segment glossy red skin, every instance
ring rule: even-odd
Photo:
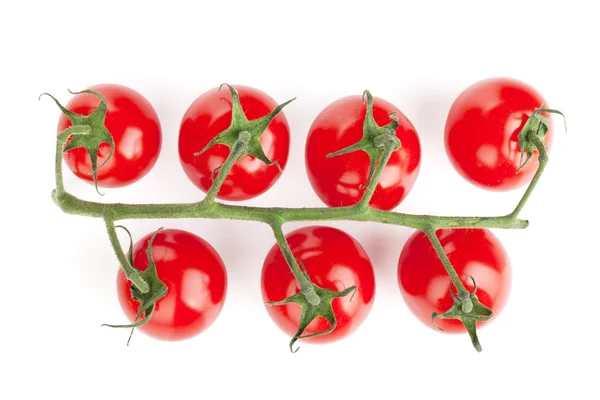
[[[375,292],[375,281],[373,269],[367,254],[359,243],[347,233],[335,228],[320,226],[309,226],[291,232],[286,237],[295,258],[303,263],[312,282],[323,288],[339,291],[355,285],[358,289],[350,303],[351,295],[333,300],[332,304],[337,323],[336,329],[329,334],[299,340],[311,343],[329,343],[346,337],[357,329],[367,316],[372,306]],[[299,286],[285,260],[277,244],[275,244],[267,255],[263,265],[261,280],[262,295],[269,315],[276,325],[288,335],[293,336],[298,328],[302,308],[296,304],[270,306],[265,302],[280,301],[299,292]],[[310,334],[327,330],[332,326],[323,318],[316,318],[303,333]]]
[[[88,88],[99,92],[105,96],[108,108],[105,125],[112,135],[115,142],[115,151],[111,159],[98,170],[98,186],[112,188],[126,186],[138,180],[148,173],[155,164],[159,156],[162,140],[161,127],[157,114],[147,99],[134,90],[124,86],[112,84],[102,84]],[[76,148],[63,154],[64,160],[73,173],[85,181],[93,184],[92,170],[89,156],[85,148]],[[66,106],[67,109],[82,115],[89,115],[98,105],[100,101],[96,96],[89,94],[79,94],[72,98]],[[99,145],[97,166],[100,167],[110,152],[110,145],[106,143]],[[58,133],[72,125],[65,116],[61,115],[58,125]]]
[[[179,140],[179,157],[184,170],[190,180],[203,191],[207,192],[212,184],[212,171],[223,164],[230,152],[228,146],[217,144],[199,156],[193,154],[201,150],[216,136],[231,125],[231,93],[225,86],[221,90],[213,89],[205,93],[195,100],[185,113],[180,127]],[[246,200],[257,196],[269,189],[283,173],[274,164],[269,166],[252,156],[246,155],[235,163],[216,197],[227,200]],[[288,158],[290,138],[288,123],[282,110],[272,121],[259,139],[266,156],[269,160],[278,162],[282,170],[286,167]],[[250,87],[235,85],[242,108],[248,120],[258,119],[270,113],[278,104],[265,93]]]
[[[534,88],[522,82],[507,78],[490,78],[476,83],[464,90],[454,102],[448,114],[445,130],[445,144],[448,157],[457,171],[468,181],[482,188],[502,191],[516,189],[530,182],[538,167],[537,150],[529,162],[517,173],[521,158],[518,142],[518,134],[529,116],[539,107],[548,108],[546,101]],[[552,143],[553,132],[552,124],[544,140],[548,149]]]
[[[338,100],[328,106],[317,116],[310,129],[306,144],[305,162],[310,183],[321,200],[330,207],[350,206],[359,202],[365,192],[359,188],[367,181],[370,162],[367,153],[360,151],[329,158],[326,155],[356,143],[363,137],[363,127],[366,111],[366,105],[360,96],[350,96]],[[373,112],[374,118],[379,126],[383,126],[391,121],[388,115],[391,111],[398,113],[400,124],[395,133],[402,145],[400,149],[394,152],[385,168],[369,205],[378,209],[390,210],[398,206],[410,191],[418,175],[421,155],[420,143],[416,130],[408,119],[393,104],[374,96]]]
[[[219,314],[225,301],[227,286],[227,275],[223,262],[213,247],[201,238],[184,230],[169,229],[158,232],[152,246],[152,255],[156,266],[159,279],[166,284],[168,291],[165,297],[159,300],[150,321],[137,329],[154,338],[167,341],[177,341],[190,338],[202,332],[212,324]],[[138,312],[139,302],[131,298],[130,293],[131,283],[120,268],[117,279],[117,288],[120,304],[129,321],[133,322]],[[148,259],[146,255],[147,246],[152,234],[148,234],[133,246],[133,261],[136,268],[146,270],[148,266]]]
[[[455,230],[445,229],[437,231],[437,235],[449,259],[467,290],[473,291],[472,281],[467,275],[471,275],[477,283],[477,296],[480,302],[490,308],[496,318],[505,306],[509,294],[511,281],[511,266],[505,250],[500,241],[487,229],[459,229]],[[433,312],[443,313],[451,308],[453,304],[449,291],[451,287],[456,295],[456,290],[428,238],[423,232],[417,231],[406,242],[400,256],[398,266],[398,282],[403,298],[411,311],[426,326],[437,330],[430,320]],[[436,319],[436,324],[447,333],[460,333],[467,332],[460,321],[449,319]],[[478,328],[490,322],[477,322]]]

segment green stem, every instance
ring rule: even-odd
[[[539,163],[538,168],[533,178],[524,194],[519,202],[513,212],[508,215],[510,218],[514,218],[516,219],[528,200],[530,196],[537,184],[542,175],[548,161],[548,155],[546,147],[541,138],[536,135],[532,135],[529,139],[533,141],[539,152],[538,161]]]
[[[379,161],[374,173],[362,198],[357,205],[357,209],[364,209],[369,207],[369,202],[373,195],[382,174],[392,153],[395,151],[394,147],[394,143],[391,141],[387,141],[384,145],[384,151]]]
[[[237,140],[236,140],[231,148],[230,153],[218,172],[216,179],[211,186],[204,200],[206,203],[213,203],[224,181],[228,175],[231,169],[237,160],[246,153],[251,136],[248,131],[241,131]]]
[[[472,302],[470,298],[470,294],[463,284],[452,265],[439,240],[436,235],[436,230],[432,226],[424,230],[442,263],[452,282],[457,290],[458,297],[463,303],[463,310],[469,313],[472,309]]]
[[[148,293],[150,289],[148,283],[141,278],[138,272],[129,262],[119,242],[113,220],[106,215],[104,218],[108,235],[115,254],[127,278],[143,293]]]
[[[69,214],[103,218],[108,213],[113,221],[131,219],[166,219],[189,218],[224,219],[236,220],[255,221],[271,224],[275,222],[281,223],[301,221],[335,221],[344,220],[351,221],[374,222],[409,227],[422,230],[429,226],[434,226],[438,229],[445,228],[485,228],[508,229],[525,229],[528,225],[528,220],[514,219],[510,216],[488,217],[451,217],[428,215],[415,215],[375,209],[358,210],[356,206],[333,208],[273,208],[227,205],[219,203],[209,203],[202,201],[195,203],[173,204],[137,204],[103,203],[92,202],[79,199],[68,193],[59,194],[55,191],[53,195],[57,204],[64,212]]]
[[[56,144],[55,165],[55,169],[56,191],[57,195],[61,195],[65,192],[63,180],[62,169],[62,156],[65,143],[72,132],[68,129],[59,134],[57,138]]]
[[[315,292],[314,288],[308,277],[302,272],[290,248],[284,235],[280,224],[276,223],[272,223],[271,225],[277,242],[287,263],[300,286],[300,289],[310,304],[315,306],[320,303],[320,298]]]

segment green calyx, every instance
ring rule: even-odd
[[[271,161],[265,154],[259,140],[261,136],[275,117],[284,107],[295,99],[294,98],[279,105],[272,111],[268,114],[258,119],[250,121],[247,118],[242,108],[238,94],[235,88],[228,84],[224,83],[219,87],[219,91],[225,85],[229,88],[232,98],[232,118],[230,126],[210,141],[203,149],[193,154],[197,156],[201,154],[217,144],[227,145],[233,152],[233,148],[243,132],[247,132],[249,136],[246,141],[245,148],[236,155],[236,160],[245,155],[250,155],[262,161],[267,165],[271,165],[275,164],[280,170],[281,168],[277,161]],[[213,172],[213,179],[215,173],[219,170],[218,169]]]
[[[466,296],[459,298],[455,296],[450,288],[450,294],[454,302],[453,306],[447,311],[443,313],[434,312],[432,315],[432,324],[442,331],[435,323],[435,318],[446,319],[455,319],[460,320],[467,330],[474,347],[479,353],[483,350],[477,336],[476,325],[477,321],[486,321],[492,318],[493,314],[492,310],[480,303],[476,295],[477,288],[474,278],[470,276],[473,282],[474,290]]]
[[[132,299],[137,300],[140,304],[134,323],[123,325],[102,324],[102,326],[106,326],[114,328],[131,328],[131,332],[127,344],[129,344],[134,329],[147,323],[151,318],[155,309],[156,302],[162,298],[167,294],[167,286],[158,278],[155,265],[152,254],[152,244],[154,239],[162,228],[159,228],[152,236],[149,241],[146,251],[149,264],[145,271],[137,270],[141,278],[148,283],[149,291],[143,294],[135,285],[131,285],[130,290]],[[128,261],[131,267],[135,268],[133,261],[133,241],[130,233],[124,226],[117,226],[126,231],[130,239],[128,255]],[[143,319],[139,320],[142,315],[144,315]]]
[[[333,311],[332,303],[335,298],[341,298],[351,294],[350,302],[351,301],[357,289],[355,285],[338,292],[320,287],[311,282],[314,292],[318,297],[320,301],[316,305],[310,303],[304,293],[299,292],[281,301],[266,303],[269,305],[274,306],[292,303],[298,304],[302,309],[300,320],[297,332],[292,338],[289,344],[290,352],[295,353],[299,348],[293,349],[294,343],[299,339],[329,334],[336,328],[337,324],[336,318]],[[319,317],[324,317],[331,325],[328,330],[305,335],[302,335],[304,331],[312,321]],[[310,279],[303,268],[303,273],[310,282]]]
[[[59,134],[59,138],[66,141],[70,136],[71,140],[63,147],[63,152],[82,147],[85,148],[90,158],[94,183],[97,192],[101,195],[104,195],[98,191],[97,175],[97,171],[109,161],[113,155],[114,151],[114,140],[112,135],[104,125],[107,112],[107,107],[106,100],[103,95],[98,92],[91,90],[86,90],[78,92],[68,91],[74,95],[88,93],[100,98],[100,104],[87,116],[81,115],[73,112],[67,109],[53,96],[47,93],[43,93],[40,98],[45,95],[51,97],[56,104],[71,123],[72,125]],[[110,152],[104,161],[99,167],[97,166],[98,150],[101,143],[108,143],[111,148]]]
[[[535,138],[543,139],[549,130],[550,120],[541,113],[551,113],[558,114],[565,118],[563,113],[557,110],[538,108],[534,112],[528,119],[518,135],[518,144],[521,150],[521,154],[519,170],[525,166],[532,156],[534,150],[539,150],[537,142]],[[565,123],[565,132],[566,130],[566,121]]]
[[[371,93],[366,89],[363,94],[363,103],[366,97],[366,113],[363,128],[363,137],[357,142],[343,149],[327,154],[327,158],[335,157],[341,155],[350,153],[361,150],[365,152],[369,156],[370,162],[369,173],[366,182],[361,186],[361,190],[367,188],[375,172],[377,165],[383,158],[387,147],[393,147],[393,152],[402,146],[395,133],[399,125],[397,113],[390,113],[389,116],[392,120],[387,125],[379,126],[374,119],[373,114],[373,99]]]

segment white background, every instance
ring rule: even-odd
[[[600,144],[597,126],[600,63],[595,58],[600,31],[594,12],[573,2],[552,5],[548,2],[353,2],[177,2],[50,2],[5,2],[0,7],[0,77],[2,239],[0,266],[0,399],[44,398],[81,399],[112,398],[249,398],[273,399],[344,398],[455,398],[468,395],[496,399],[514,396],[598,398],[598,241],[597,149]],[[103,202],[190,202],[203,196],[186,178],[177,156],[178,123],[189,104],[200,94],[224,81],[258,87],[280,102],[297,95],[298,99],[285,110],[292,132],[292,148],[287,171],[271,190],[248,205],[321,206],[305,175],[303,150],[308,127],[321,109],[338,98],[368,89],[398,106],[413,121],[422,141],[422,169],[414,189],[397,210],[416,213],[497,215],[510,211],[522,192],[496,193],[479,190],[462,180],[449,163],[443,148],[443,127],[450,104],[463,88],[480,79],[498,75],[516,77],[531,84],[568,117],[569,133],[563,135],[559,119],[549,167],[522,215],[532,222],[526,231],[496,231],[512,258],[514,280],[509,304],[495,322],[480,332],[484,352],[474,352],[467,336],[447,336],[426,328],[414,318],[403,303],[396,282],[396,262],[410,229],[358,223],[335,223],[361,241],[376,267],[377,292],[373,310],[361,328],[347,340],[324,346],[304,345],[296,355],[288,353],[288,338],[272,324],[261,303],[259,279],[263,258],[274,242],[268,227],[253,223],[196,220],[128,222],[136,238],[161,226],[187,229],[207,239],[220,253],[230,274],[226,305],[216,322],[200,337],[181,343],[158,342],[138,333],[127,348],[127,331],[99,327],[102,322],[124,322],[115,292],[116,263],[101,220],[65,215],[51,202],[55,130],[59,111],[48,98],[38,103],[37,96],[47,90],[66,103],[69,89],[78,90],[97,83],[110,82],[128,85],[146,96],[158,112],[165,136],[161,156],[155,168],[139,182],[125,189],[107,190]],[[99,200],[92,187],[65,172],[67,189],[80,197]]]

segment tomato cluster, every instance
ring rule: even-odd
[[[393,103],[369,95],[368,105],[362,96],[344,97],[327,106],[314,120],[306,139],[305,164],[310,182],[319,198],[329,207],[348,207],[360,202],[369,183],[376,162],[366,150],[333,154],[360,141],[370,123],[378,129],[390,126],[400,145],[393,150],[378,179],[368,206],[382,210],[393,210],[408,195],[419,173],[421,150],[417,129]],[[496,78],[475,83],[460,94],[454,102],[447,117],[445,143],[448,156],[458,172],[472,183],[493,190],[515,189],[530,181],[536,170],[535,161],[523,165],[518,135],[529,117],[546,103],[539,93],[526,84],[512,79]],[[132,247],[130,256],[135,269],[144,271],[151,265],[155,266],[157,276],[167,287],[167,294],[157,301],[151,319],[138,328],[152,337],[166,340],[182,340],[196,335],[212,324],[222,309],[227,289],[227,273],[222,261],[210,244],[192,233],[179,230],[164,230],[144,237]],[[347,336],[363,322],[372,306],[375,293],[375,279],[372,265],[366,252],[356,240],[341,230],[324,226],[309,226],[292,231],[284,238],[303,273],[316,286],[336,293],[355,286],[355,295],[334,298],[331,304],[336,324],[331,334],[302,339],[311,342],[329,342]],[[277,108],[277,103],[265,93],[251,87],[237,86],[228,91],[215,88],[198,97],[184,114],[179,131],[179,157],[185,174],[201,191],[208,192],[231,150],[226,141],[216,141],[221,134],[237,123],[236,106],[243,112],[242,122],[248,127]],[[134,90],[119,85],[97,85],[89,89],[102,95],[106,103],[105,127],[113,135],[114,145],[102,143],[98,148],[97,186],[118,187],[133,183],[148,173],[158,158],[162,140],[159,120],[150,103]],[[463,284],[470,291],[476,290],[480,301],[497,315],[506,302],[510,286],[510,265],[506,252],[496,237],[486,229],[444,229],[436,232],[439,242]],[[444,313],[452,306],[458,294],[428,236],[418,230],[404,245],[398,263],[398,286],[410,310],[425,324],[431,326],[432,313]],[[236,160],[218,190],[217,198],[231,201],[246,200],[264,193],[279,179],[288,162],[290,131],[284,112],[277,112],[255,138],[261,146]],[[295,335],[305,311],[296,303],[272,304],[299,294],[301,288],[278,243],[266,255],[261,276],[262,293],[269,316],[286,334]],[[117,282],[120,303],[128,319],[134,323],[143,318],[139,302],[132,294],[131,282],[120,269]],[[79,178],[94,183],[93,168],[85,148],[75,148],[64,152],[65,163]],[[91,115],[102,99],[88,92],[75,95],[65,108],[81,115]],[[301,334],[311,336],[334,327],[328,318],[314,318]],[[448,332],[464,332],[466,328],[457,320],[443,319],[436,325]],[[58,128],[59,133],[72,125],[73,121],[62,115]],[[553,133],[550,128],[545,137],[545,145],[550,145]]]

